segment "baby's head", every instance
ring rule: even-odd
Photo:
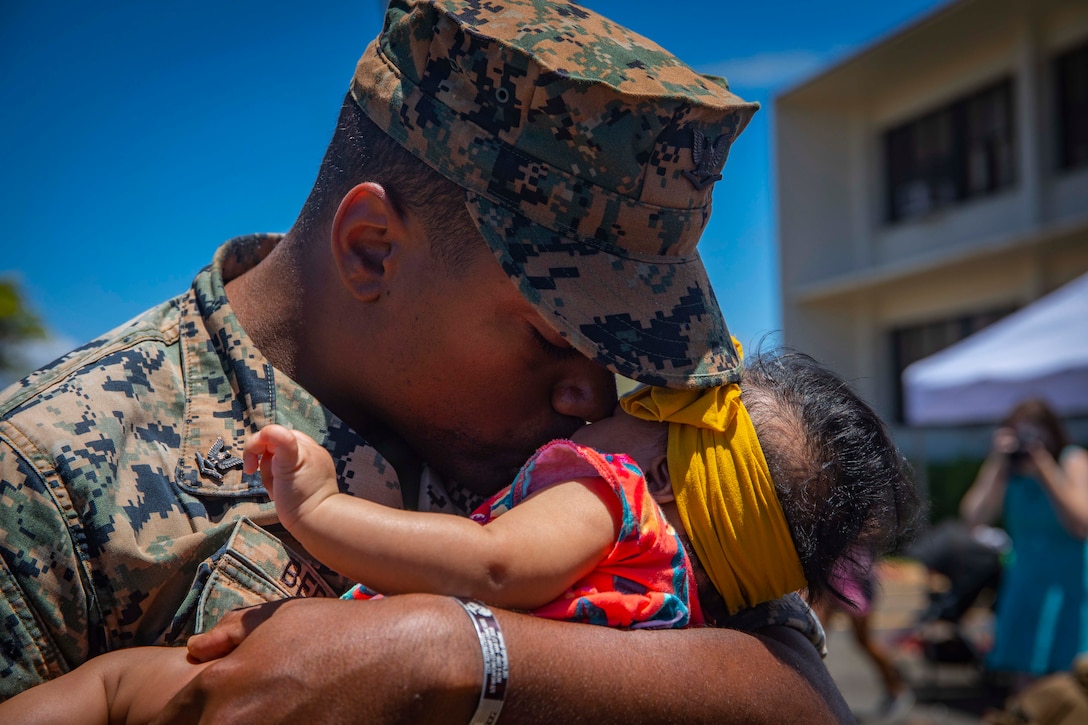
[[[757,355],[745,361],[741,379],[741,398],[753,422],[806,579],[811,602],[830,596],[845,599],[833,583],[832,572],[839,560],[848,569],[860,570],[911,533],[922,507],[908,464],[899,451],[882,419],[844,380],[803,353],[788,351],[780,354]]]
[[[760,527],[777,516],[784,516],[790,541],[782,559],[790,559],[803,575],[811,600],[842,595],[836,588],[830,573],[839,559],[848,567],[861,567],[888,546],[912,524],[920,504],[907,467],[879,416],[840,378],[802,353],[787,352],[754,356],[746,360],[740,382],[742,402],[754,428],[781,513],[756,519]],[[614,417],[587,427],[574,436],[578,442],[605,450],[624,451],[642,467],[650,488],[679,532],[687,534],[675,508],[666,454],[669,424],[638,419],[618,411]],[[725,559],[733,565],[763,566],[755,558],[766,555],[765,545],[777,542],[763,530],[750,530],[736,540],[761,542],[755,546],[727,552]],[[733,610],[756,602],[736,602],[736,593],[723,599],[713,586],[700,586],[700,599],[708,613]]]

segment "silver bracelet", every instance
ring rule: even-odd
[[[471,618],[480,642],[483,658],[483,683],[477,707],[468,725],[493,725],[498,719],[505,697],[509,673],[507,650],[500,626],[490,609],[477,601],[454,598]]]

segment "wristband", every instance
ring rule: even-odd
[[[476,601],[455,599],[471,618],[480,642],[483,658],[483,684],[476,710],[468,725],[493,725],[497,720],[504,701],[508,678],[508,654],[500,626],[490,609]]]

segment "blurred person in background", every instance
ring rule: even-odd
[[[1004,529],[983,525],[970,526],[959,518],[943,520],[912,543],[904,554],[926,567],[929,603],[918,616],[916,626],[912,631],[898,639],[898,644],[918,649],[928,661],[936,663],[970,663],[982,665],[985,654],[990,648],[990,640],[979,641],[963,627],[968,611],[976,607],[992,611],[1001,579],[1004,558],[1011,550],[1011,541]]]
[[[1077,654],[1088,651],[1088,575],[1086,553],[1088,530],[1088,451],[1071,444],[1063,425],[1044,400],[1028,399],[1015,406],[994,433],[991,450],[961,502],[961,517],[970,525],[989,524],[1003,515],[1004,525],[1012,541],[1012,553],[1002,577],[996,607],[995,642],[985,664],[989,670],[1013,674],[1012,688],[1017,691],[1041,675],[1070,669]]]
[[[969,526],[959,518],[951,518],[942,521],[915,540],[906,552],[907,556],[925,566],[930,576],[938,575],[947,581],[947,585],[931,590],[929,603],[918,617],[919,625],[941,622],[957,626],[986,590],[996,591],[1000,585],[1003,557],[1011,548],[1009,537],[1003,529],[982,525]]]
[[[864,554],[845,557],[836,562],[831,579],[836,590],[842,593],[845,599],[827,596],[812,600],[812,607],[825,628],[830,626],[832,618],[838,614],[848,618],[854,640],[872,663],[884,687],[885,695],[875,714],[882,719],[897,720],[907,714],[914,706],[916,697],[893,659],[891,651],[880,641],[873,636],[871,625],[872,607],[876,588],[880,584],[872,558]]]

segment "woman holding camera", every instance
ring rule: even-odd
[[[1088,451],[1071,443],[1059,419],[1041,399],[1030,399],[1015,406],[995,432],[990,452],[960,504],[961,515],[969,525],[993,523],[1000,515],[1013,544],[1011,560],[1006,564],[996,606],[995,643],[986,661],[989,670],[1015,673],[1014,688],[1018,689],[1040,675],[1069,669],[1077,653],[1088,652],[1088,469]]]

